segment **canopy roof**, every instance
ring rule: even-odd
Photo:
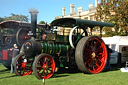
[[[19,21],[9,20],[11,21],[4,21],[0,23],[0,28],[13,28],[14,29],[18,26],[20,26],[31,27],[30,23],[23,22]]]
[[[75,18],[59,18],[61,19],[57,19],[51,22],[51,25],[54,26],[59,26],[64,27],[62,26],[66,27],[70,27],[79,26],[82,28],[88,27],[92,28],[96,26],[102,27],[106,26],[110,27],[114,27],[115,26],[111,23],[104,22],[94,21],[81,19]]]
[[[17,27],[20,27],[31,28],[31,23],[19,21],[9,20],[11,21],[4,21],[0,23],[0,28],[8,28],[17,29]],[[38,28],[45,27],[46,27],[45,24],[38,24],[37,26]]]

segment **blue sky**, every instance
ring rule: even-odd
[[[66,14],[69,14],[70,12],[70,6],[71,2],[73,4],[75,4],[75,11],[77,11],[77,7],[78,7],[82,6],[83,8],[83,10],[87,10],[89,6],[88,5],[92,3],[95,4],[95,0],[0,0],[0,17],[9,16],[10,16],[11,13],[18,14],[26,15],[27,16],[28,14],[30,19],[29,9],[31,8],[35,8],[39,11],[38,16],[38,22],[40,21],[44,21],[48,23],[50,23],[53,19],[54,21],[54,17],[62,15],[62,7],[66,7]]]

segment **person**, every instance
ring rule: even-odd
[[[111,67],[110,62],[111,55],[112,51],[108,46],[109,45],[106,45],[107,51],[107,55],[108,55],[107,59],[106,70],[110,70]]]
[[[107,63],[106,68],[108,70],[110,70],[111,67],[110,62],[111,57],[112,49],[109,48],[107,44],[106,46],[107,50],[107,55],[108,55],[107,59]]]
[[[12,49],[12,58],[11,65],[11,69],[10,73],[13,73],[14,71],[13,67],[13,63],[15,58],[19,52],[18,46],[16,44],[12,45],[15,47]]]

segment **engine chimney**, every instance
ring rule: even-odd
[[[37,18],[38,10],[37,10],[33,8],[29,10],[29,12],[31,15],[31,27],[32,35],[35,39],[36,35],[36,31],[37,23]]]

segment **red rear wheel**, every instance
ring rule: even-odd
[[[54,73],[55,69],[55,63],[53,58],[51,58],[53,57],[47,54],[41,54],[35,58],[33,65],[33,71],[35,76],[39,79],[47,79],[51,77]]]
[[[32,73],[32,67],[33,59],[29,58],[26,58],[22,52],[21,54],[17,55],[13,63],[14,67],[15,73],[20,76],[24,76],[28,75]]]
[[[106,64],[107,58],[107,50],[105,45],[102,39],[98,37],[94,36],[89,36],[91,37],[83,37],[79,42],[77,45],[75,55],[75,57],[78,68],[82,71],[86,73],[97,73],[101,72],[104,68]]]

